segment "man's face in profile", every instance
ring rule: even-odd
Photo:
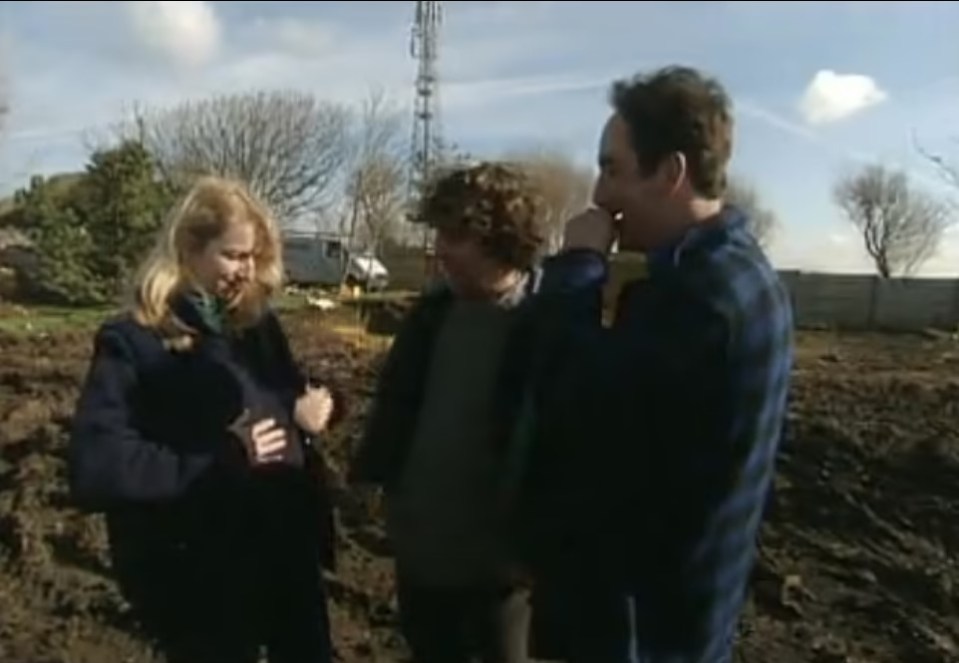
[[[632,140],[632,135],[628,125],[619,114],[613,114],[607,122],[602,133],[598,157],[600,172],[594,194],[594,203],[619,218],[618,222],[619,244],[621,249],[629,251],[641,251],[650,249],[657,234],[657,225],[662,223],[661,209],[668,196],[658,171],[646,176],[642,174]]]
[[[440,228],[436,232],[436,254],[440,269],[452,290],[457,294],[463,296],[480,296],[494,279],[499,275],[500,269],[485,253],[477,235],[466,228]]]

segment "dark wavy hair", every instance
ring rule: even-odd
[[[643,174],[650,175],[670,153],[683,153],[688,163],[691,184],[700,195],[711,198],[722,197],[727,185],[726,168],[731,156],[734,124],[730,98],[719,82],[695,69],[681,66],[671,66],[614,83],[610,91],[610,103],[630,128],[633,143]]]
[[[419,219],[435,228],[471,234],[477,238],[488,256],[500,263],[514,268],[525,269],[533,264],[545,246],[547,238],[543,201],[533,182],[520,167],[502,162],[486,162],[475,165],[453,169],[437,179],[422,203]]]

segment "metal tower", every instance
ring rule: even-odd
[[[437,64],[439,27],[441,22],[441,2],[418,0],[416,5],[409,52],[417,62],[411,154],[410,199],[413,221],[422,221],[415,216],[417,206],[431,177],[439,155],[440,138]],[[424,227],[424,248],[429,248],[429,234]]]

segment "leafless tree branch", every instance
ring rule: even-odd
[[[565,225],[568,219],[585,208],[589,203],[592,193],[594,176],[588,168],[579,165],[567,155],[554,150],[535,150],[512,154],[507,157],[508,161],[519,165],[533,181],[543,199],[545,206],[545,222],[548,228],[549,236],[547,251],[553,252],[561,245]]]
[[[351,210],[349,242],[358,241],[376,252],[384,240],[400,238],[405,195],[407,146],[405,142],[403,116],[385,97],[381,91],[374,90],[364,102],[351,141],[350,177],[345,191]]]
[[[879,274],[885,278],[898,274],[913,275],[937,250],[945,232],[955,221],[951,208],[946,202],[915,188],[903,172],[892,171],[880,165],[870,165],[858,172],[841,179],[834,190],[835,201],[847,218],[861,233],[866,251],[872,259]]]
[[[925,159],[931,163],[942,178],[946,183],[959,190],[959,163],[950,161],[940,154],[931,151],[914,141],[917,150]],[[954,142],[959,146],[959,139]]]
[[[217,174],[242,179],[270,205],[281,221],[288,222],[305,215],[315,215],[328,200],[335,181],[348,157],[349,110],[341,106],[316,100],[313,96],[296,92],[254,92],[213,97],[204,100],[187,102],[173,108],[150,112],[140,110],[134,111],[134,124],[128,130],[135,131],[157,160],[162,173],[174,183],[201,174]]]

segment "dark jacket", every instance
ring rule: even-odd
[[[332,518],[317,458],[307,449],[305,468],[278,464],[253,470],[231,425],[247,409],[252,421],[268,416],[276,418],[299,443],[300,434],[292,420],[293,406],[304,385],[277,318],[271,313],[236,338],[210,332],[192,308],[180,300],[175,309],[188,324],[205,330],[192,350],[168,351],[157,334],[125,315],[104,323],[96,334],[92,362],[76,408],[68,459],[71,495],[81,508],[105,513],[116,576],[129,597],[149,603],[154,596],[175,596],[189,602],[197,578],[248,579],[263,550],[274,549],[279,557],[332,564]]]
[[[540,420],[552,452],[563,451],[569,460],[552,459],[555,467],[580,468],[579,480],[572,473],[544,476],[537,494],[541,503],[567,504],[566,518],[555,518],[554,539],[543,538],[539,568],[561,583],[589,572],[592,582],[601,581],[633,598],[631,635],[649,660],[713,663],[728,660],[756,550],[756,540],[772,478],[784,421],[793,355],[793,323],[788,293],[748,231],[742,212],[730,207],[715,219],[695,227],[677,241],[649,255],[649,278],[625,286],[612,326],[604,329],[596,305],[600,289],[588,288],[556,299],[542,323],[540,339],[550,350],[556,373],[550,383],[552,405]],[[570,269],[588,259],[588,253],[556,257],[553,268]],[[559,622],[553,633],[568,634],[575,624]],[[557,592],[553,602],[574,605],[576,600]],[[606,261],[596,253],[592,259],[599,270]]]
[[[455,297],[447,287],[437,286],[426,291],[417,300],[403,322],[379,371],[377,386],[362,438],[351,463],[349,477],[351,482],[388,486],[400,476],[412,441],[425,389],[425,382],[436,336]],[[513,422],[521,404],[530,356],[526,304],[520,301],[501,363],[494,402],[496,428],[501,432],[494,437],[504,452],[512,434]],[[536,290],[538,280],[535,273],[531,273],[524,286],[523,299]]]
[[[570,475],[568,467],[560,471],[551,464],[554,456],[539,450],[539,411],[549,408],[550,389],[545,388],[554,378],[552,366],[545,361],[558,352],[541,341],[545,340],[543,325],[555,316],[554,307],[564,305],[567,294],[589,292],[605,278],[605,268],[597,268],[589,254],[552,267],[551,261],[528,271],[515,303],[515,316],[501,360],[494,399],[495,442],[503,460],[501,497],[520,561],[535,553],[527,549],[536,546],[540,526],[551,526],[556,519],[544,517],[558,506],[536,499],[542,481],[553,487],[552,477]],[[364,432],[349,469],[350,482],[388,486],[400,477],[416,429],[435,337],[455,296],[446,286],[438,285],[422,293],[406,317],[379,372],[378,382]],[[568,455],[555,456],[565,463]]]

